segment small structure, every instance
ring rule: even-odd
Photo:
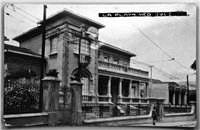
[[[184,105],[188,104],[188,91],[189,93],[187,86],[185,85],[179,85],[178,83],[172,82],[154,82],[152,88],[153,91],[152,92],[153,97],[162,98],[164,98],[165,99],[164,104],[177,105]]]

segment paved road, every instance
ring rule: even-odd
[[[157,122],[156,125],[150,124],[145,124],[131,125],[132,126],[154,126],[169,127],[195,127],[196,125],[196,121],[184,121],[180,122]]]

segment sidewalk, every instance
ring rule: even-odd
[[[154,127],[158,126],[161,127],[159,126],[164,127],[195,127],[196,126],[196,122],[198,121],[183,121],[181,122],[156,122],[156,125],[150,124],[145,124],[131,125],[132,126],[156,126]]]

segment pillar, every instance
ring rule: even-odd
[[[108,78],[107,91],[107,95],[109,98],[108,102],[111,102],[111,96],[112,98],[111,93],[111,77]]]
[[[146,96],[148,99],[149,95],[149,83],[146,83]]]
[[[132,80],[130,80],[129,85],[129,97],[132,98],[132,93],[133,95],[132,88]]]
[[[142,82],[139,82],[138,87],[138,97],[141,98],[140,93],[140,83]]]
[[[119,85],[118,89],[119,88],[118,92],[119,90],[118,97],[118,102],[121,103],[122,101],[122,79],[120,77]]]
[[[134,89],[134,97],[137,97],[137,92],[138,86],[137,83]]]
[[[58,123],[58,115],[59,99],[59,84],[60,82],[59,78],[51,76],[46,76],[46,78],[45,76],[43,80],[42,78],[43,84],[43,111],[48,113],[49,117],[48,120],[48,125],[53,126],[57,125]]]
[[[179,92],[179,105],[181,105],[181,89]]]
[[[173,105],[175,105],[175,90],[173,93]]]
[[[187,102],[187,91],[185,91],[184,99],[184,103],[186,106]]]
[[[71,120],[73,125],[82,125],[82,86],[83,84],[75,80],[71,82],[70,85],[71,90],[72,88],[73,96],[72,107],[70,119],[67,120]]]

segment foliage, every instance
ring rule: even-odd
[[[8,113],[10,109],[11,110],[16,113],[20,111],[20,112],[26,110],[33,110],[38,109],[39,95],[39,85],[40,85],[39,81],[35,80],[34,78],[28,79],[23,78],[17,79],[11,79],[5,78],[4,83],[4,112],[7,111]]]
[[[50,69],[48,73],[47,72],[46,76],[52,76],[57,77],[57,76],[59,72],[58,73],[56,69]]]
[[[190,69],[196,70],[196,59],[190,67],[192,68]]]

